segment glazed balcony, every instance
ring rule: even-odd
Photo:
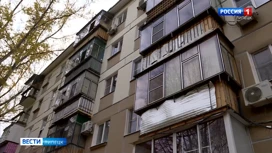
[[[76,38],[74,44],[75,47],[81,43],[88,35],[89,37],[90,38],[95,37],[99,37],[105,40],[109,39],[108,38],[107,29],[109,28],[109,24],[112,18],[112,16],[108,13],[103,10],[99,13],[88,23],[76,34]]]
[[[106,45],[105,41],[102,40],[97,38],[94,38],[87,44],[80,49],[70,57],[67,63],[67,67],[65,77],[66,75],[65,84],[70,81],[76,76],[80,74],[82,71],[86,70],[90,70],[95,73],[99,75],[100,71],[104,54],[105,46]]]
[[[93,101],[88,99],[84,97],[80,97],[79,99],[62,108],[62,109],[55,113],[53,123],[54,123],[58,121],[66,118],[77,112],[79,112],[86,115],[90,116],[92,115],[93,107],[94,104]]]
[[[209,108],[213,109],[228,105],[233,106],[234,110],[238,111],[236,103],[236,93],[240,88],[240,80],[235,60],[233,56],[232,47],[233,47],[230,41],[222,34],[220,30],[217,29],[195,41],[186,45],[177,42],[185,42],[181,41],[180,37],[175,37],[169,42],[174,42],[175,46],[171,52],[167,52],[164,55],[165,49],[158,49],[142,59],[142,71],[135,76],[137,79],[135,107],[135,112],[140,115],[156,107],[163,105],[167,107],[166,101],[178,101],[178,98],[202,85],[212,82],[216,93],[212,99],[216,98],[219,99],[212,104],[208,101],[207,105],[197,109],[200,113],[202,108],[204,112]],[[185,111],[193,111],[193,108],[189,109]],[[199,106],[204,105],[203,101]],[[228,92],[224,94],[225,90]],[[190,105],[188,101],[188,108]],[[174,107],[178,108],[179,106]]]
[[[163,12],[164,8],[160,8],[160,4],[153,9],[150,13],[154,12],[154,17],[150,17],[146,24],[141,29],[141,38],[140,53],[145,56],[151,50],[159,46],[166,41],[170,39],[178,33],[182,32],[185,33],[193,26],[201,21],[208,16],[211,16],[212,20],[216,22],[216,25],[221,26],[225,23],[223,20],[217,13],[213,6],[215,5],[213,1],[208,0],[198,1],[194,3],[190,0],[186,0],[177,5],[167,12]],[[165,0],[160,3],[167,3],[172,0]],[[159,11],[163,15],[159,15],[159,19],[158,17]],[[220,7],[219,4],[215,6]],[[159,7],[157,11],[155,10]]]

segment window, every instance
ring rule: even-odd
[[[137,59],[136,59],[133,64],[133,76],[134,76],[141,72],[141,58]]]
[[[50,103],[48,107],[48,109],[50,109],[53,103],[56,99],[57,95],[57,89],[54,89],[52,92],[52,97],[51,95]]]
[[[43,117],[42,123],[41,130],[43,130],[47,123],[48,116],[47,118],[47,115],[44,119]]]
[[[115,91],[116,84],[117,80],[117,75],[114,75],[114,76],[110,78],[107,80],[106,79],[106,84],[105,95],[106,95]]]
[[[116,54],[121,51],[122,47],[123,39],[120,40],[113,45],[112,44],[112,49],[111,56],[115,55]]]
[[[163,26],[164,22],[165,21],[162,21],[153,27],[152,38],[152,43],[153,43],[157,41],[161,38],[162,38],[164,33],[163,34],[164,28],[164,24]]]
[[[37,110],[33,112],[33,115],[32,120],[36,119],[39,111],[38,112],[38,108]]]
[[[95,94],[97,89],[97,84],[90,80],[85,78],[83,83],[82,92],[83,93],[90,97],[94,99],[95,98]]]
[[[91,57],[92,56],[96,58],[98,58],[99,54],[99,52],[100,46],[98,44],[94,43],[92,47]],[[103,59],[98,59],[101,60]]]
[[[133,133],[139,130],[140,130],[140,126],[141,120],[140,116],[139,116],[132,111],[134,110],[130,110],[129,113],[129,119],[128,130],[128,134]]]
[[[82,62],[86,57],[87,49],[84,49],[84,50],[80,52],[80,62]]]
[[[117,26],[121,25],[124,21],[125,23],[127,12],[128,11],[125,11],[122,13],[116,18],[117,22]]]
[[[43,100],[43,98],[40,100],[39,101],[38,108],[40,108],[42,104]]]
[[[250,5],[252,5],[252,4],[251,0],[234,0],[236,4],[237,7],[246,7]]]
[[[259,78],[261,81],[268,80],[272,80],[272,57],[271,50],[268,48],[265,49],[260,52],[255,53],[257,54],[253,54],[253,59],[255,63],[255,65]]]
[[[69,98],[73,97],[75,95],[76,91],[77,83],[76,83],[72,85]]]
[[[163,97],[163,79],[164,65],[160,66],[156,68],[150,72],[149,87],[149,103],[153,102],[157,100],[158,100]]]
[[[136,145],[135,153],[151,153],[153,149],[153,153],[210,153],[229,153],[225,127],[223,117],[218,119],[201,124],[199,124],[189,129],[179,132],[160,138],[150,141],[146,142]]]
[[[192,18],[193,18],[193,12],[192,8],[191,1],[187,1],[189,0],[182,2],[178,7],[179,21],[179,25],[182,25],[188,21]]]
[[[47,82],[42,88],[41,92],[42,90],[42,94],[47,90],[48,84]]]
[[[97,144],[98,144],[102,143],[107,142],[108,138],[109,129],[110,123],[110,121],[108,121],[100,125],[99,126],[97,140]]]

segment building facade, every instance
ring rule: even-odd
[[[50,72],[61,68],[61,64],[65,63],[65,72],[58,83],[52,83],[55,85],[46,94],[56,90],[54,101],[48,112],[42,111],[35,117],[34,121],[28,121],[25,131],[31,127],[40,127],[43,117],[54,114],[40,135],[40,128],[33,128],[31,137],[66,137],[69,144],[65,147],[52,147],[42,148],[44,152],[99,153],[270,153],[272,149],[272,107],[271,103],[272,91],[271,85],[272,75],[272,10],[272,0],[228,0],[224,1],[216,0],[120,0],[111,8],[107,11],[102,11],[78,32],[76,41],[39,76],[43,76],[43,83],[41,88],[46,85]],[[217,9],[223,7],[249,7],[253,8],[253,16],[249,18],[238,18],[231,16],[222,17],[218,15]],[[48,100],[48,106],[50,97],[44,97],[40,90],[35,102],[30,103],[26,108],[33,106],[32,112],[39,108],[43,110],[44,106],[39,104],[39,99]]]

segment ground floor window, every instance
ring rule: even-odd
[[[228,145],[227,140],[224,122],[223,117],[218,119],[214,120],[198,125],[186,130],[171,134],[167,136],[149,141],[138,145],[136,147],[135,153],[192,153],[229,153]]]

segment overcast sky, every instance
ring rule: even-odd
[[[87,14],[85,19],[78,19],[80,18],[73,19],[65,29],[63,29],[62,33],[64,33],[68,35],[72,35],[78,32],[84,25],[88,23],[92,16],[92,14],[91,14],[88,16]],[[110,8],[119,0],[96,0],[96,2],[95,3],[91,3],[89,7],[90,7],[93,13],[93,14],[97,14],[99,11],[103,9],[107,11]],[[42,72],[52,61],[43,61],[37,65],[39,72],[36,73],[38,73]],[[3,129],[9,125],[8,123],[0,123],[0,136],[2,135],[3,131]],[[67,42],[66,41],[64,48],[68,47],[68,45],[72,43],[72,40],[71,40]],[[80,3],[80,0],[79,1]]]

